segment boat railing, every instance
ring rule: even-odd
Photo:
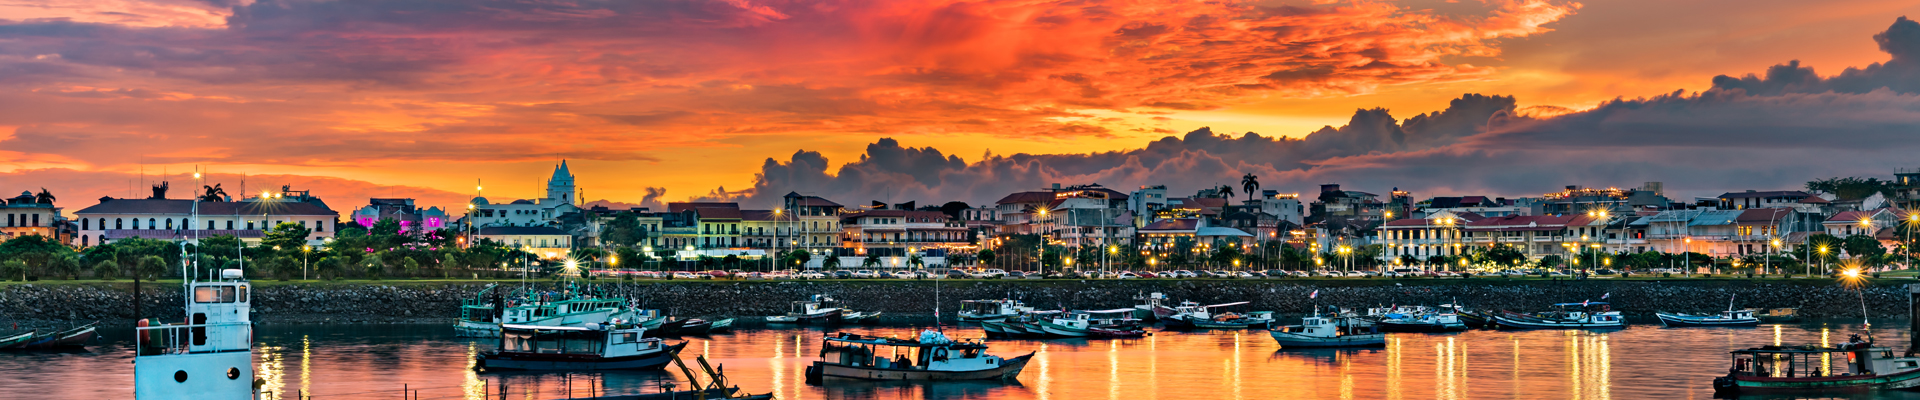
[[[251,347],[252,327],[251,323],[210,323],[194,325],[168,325],[137,328],[136,355],[143,356],[250,351]]]

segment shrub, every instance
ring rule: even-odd
[[[1875,279],[1881,278],[1881,274],[1882,275],[1880,272],[1876,272],[1872,274],[1873,278],[1877,278]]]
[[[1749,272],[1748,271],[1747,276],[1750,280],[1751,278],[1755,278],[1756,274],[1752,272]]]
[[[1712,274],[1708,273],[1706,274],[1701,274],[1700,278],[1711,278],[1712,276]]]
[[[102,280],[112,280],[116,278],[118,274],[119,267],[117,263],[111,260],[106,260],[100,262],[95,265],[92,271],[95,278]]]
[[[1665,278],[1670,278],[1672,274],[1670,273],[1662,273],[1662,277]]]
[[[7,280],[24,280],[27,269],[26,263],[21,260],[8,260],[10,261],[0,262],[0,276]]]

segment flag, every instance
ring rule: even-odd
[[[1610,292],[1606,292],[1608,293],[1604,293],[1601,299],[1603,300],[1607,299],[1610,295]]]
[[[1318,292],[1318,290],[1316,290],[1311,293],[1310,294],[1309,298],[1312,299],[1317,298]]]
[[[1590,300],[1586,301],[1583,301],[1583,307],[1590,305]]]

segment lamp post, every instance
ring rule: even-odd
[[[1823,244],[1818,247],[1818,251],[1821,255],[1820,262],[1824,275],[1828,272],[1827,267],[1825,262],[1825,258],[1828,253],[1828,246]]]
[[[1781,241],[1777,238],[1772,238],[1769,243],[1771,247],[1765,259],[1765,269],[1768,273],[1772,272],[1770,264],[1771,258],[1774,254],[1778,252],[1781,246]]]
[[[1911,245],[1913,241],[1912,236],[1913,231],[1916,227],[1920,227],[1920,213],[1910,211],[1908,214],[1909,231],[1907,233],[1907,241],[1901,247],[1906,256],[1906,265],[1908,269],[1913,269],[1912,258],[1912,252]]]
[[[1863,234],[1869,237],[1873,237],[1874,233],[1872,232],[1873,222],[1870,217],[1864,217],[1859,221],[1863,229]],[[1856,260],[1857,262],[1861,255],[1855,254]]]
[[[308,273],[310,263],[309,262],[311,247],[310,245],[303,245],[303,280],[309,280]]]

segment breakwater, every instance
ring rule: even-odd
[[[1627,314],[1647,314],[1655,311],[1708,312],[1727,309],[1730,301],[1740,308],[1794,307],[1807,317],[1858,317],[1863,303],[1876,318],[1907,316],[1904,287],[1891,281],[1865,287],[1858,293],[1824,280],[1683,279],[1679,280],[1530,280],[1474,279],[1464,280],[1360,280],[950,280],[939,283],[940,304],[950,317],[962,300],[1012,298],[1040,308],[1099,309],[1130,307],[1145,293],[1162,292],[1174,301],[1187,300],[1209,304],[1251,300],[1253,309],[1302,314],[1318,304],[1355,308],[1400,304],[1433,305],[1456,302],[1478,309],[1538,310],[1558,302],[1606,301]],[[664,309],[674,315],[720,317],[772,315],[785,312],[790,302],[818,294],[829,295],[851,309],[878,311],[901,317],[925,317],[935,308],[934,281],[750,281],[604,282],[592,285],[602,293],[638,299],[644,307]],[[274,283],[256,285],[253,302],[256,323],[377,323],[449,321],[461,303],[486,285],[482,282],[415,282],[400,280],[383,283]],[[17,284],[0,286],[0,323],[118,322],[133,318],[133,295],[130,282]],[[143,285],[141,300],[144,317],[176,315],[182,300],[178,285]],[[559,290],[560,284],[544,282],[531,285],[536,290]],[[503,283],[502,288],[519,289],[519,283]]]

